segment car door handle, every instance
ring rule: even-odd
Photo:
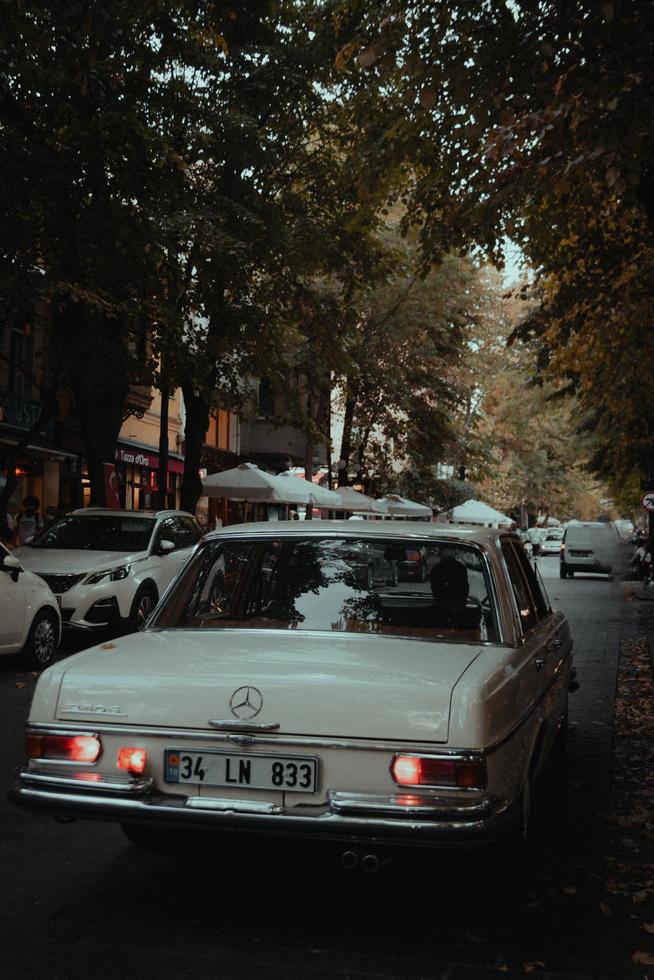
[[[534,660],[534,666],[537,671],[542,671],[546,665],[547,661],[547,658],[541,657],[536,657]]]

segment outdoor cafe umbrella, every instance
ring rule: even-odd
[[[287,479],[268,473],[252,463],[243,463],[235,468],[210,475],[202,480],[203,494],[212,497],[223,497],[236,500],[265,503],[288,503],[305,504],[313,502],[307,489],[301,485],[303,481],[296,480],[292,483]]]
[[[305,502],[320,508],[329,508],[333,509],[341,505],[341,494],[327,489],[305,479],[298,477],[290,471],[284,471],[278,475],[277,479],[283,483],[290,487],[289,493],[297,493],[299,488],[307,495],[307,499],[303,501],[297,500],[298,503]],[[296,501],[295,496],[291,500]]]
[[[498,511],[481,501],[473,499],[469,499],[464,503],[453,508],[450,513],[450,521],[454,523],[469,523],[486,526],[493,525],[510,525],[514,523],[510,517]]]
[[[373,498],[354,490],[350,487],[340,487],[338,491],[341,497],[341,505],[333,509],[338,510],[346,510],[355,513],[372,513],[380,515],[389,515],[389,509],[388,504],[382,500],[376,500]]]
[[[380,499],[388,505],[390,515],[393,517],[412,518],[419,518],[432,517],[432,507],[419,503],[400,496],[396,494],[387,494]]]

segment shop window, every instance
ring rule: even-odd
[[[28,400],[31,396],[32,386],[31,376],[33,365],[33,342],[31,325],[27,323],[22,323],[13,327],[11,331],[7,387],[9,393]]]

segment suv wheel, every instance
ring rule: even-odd
[[[44,669],[52,662],[57,647],[58,635],[58,626],[55,614],[45,609],[36,614],[30,630],[26,642],[20,655],[20,661],[23,666],[34,669]]]
[[[157,600],[156,592],[152,586],[142,586],[137,592],[132,604],[129,616],[129,626],[131,632],[141,631],[145,627],[146,623],[156,604]]]

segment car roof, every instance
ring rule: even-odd
[[[156,519],[168,516],[187,516],[194,517],[191,513],[178,510],[162,510],[158,511],[138,510],[122,510],[110,508],[94,507],[76,509],[70,513],[76,516],[126,516]]]
[[[371,538],[384,538],[395,537],[404,539],[408,537],[441,539],[445,538],[462,543],[482,544],[491,548],[499,537],[511,532],[479,526],[393,520],[374,520],[353,522],[348,520],[318,520],[309,521],[276,521],[234,524],[209,533],[204,539],[246,536],[257,536],[276,537],[283,536],[304,537],[308,535],[341,535]]]

